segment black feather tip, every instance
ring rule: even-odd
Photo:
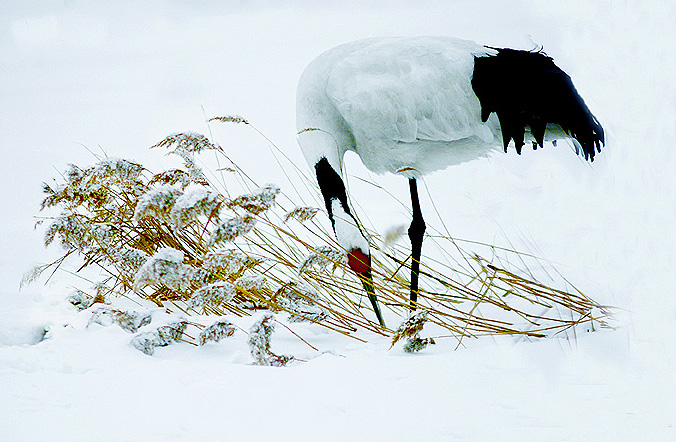
[[[497,114],[503,136],[503,142],[506,153],[509,142],[513,140],[519,155],[524,144],[524,136],[527,126],[535,140],[534,148],[543,147],[545,132],[548,123],[558,124],[566,133],[577,141],[586,160],[593,161],[595,154],[600,151],[605,142],[603,128],[588,108],[574,86],[569,76],[553,63],[553,59],[540,51],[529,51],[498,48],[491,48],[497,51],[496,55],[475,57],[475,65],[472,79],[472,87],[481,104],[481,118],[484,123],[493,111]]]

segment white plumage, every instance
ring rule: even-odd
[[[322,54],[307,67],[299,83],[297,116],[299,132],[312,127],[325,130],[335,136],[339,158],[348,150],[353,150],[359,155],[366,167],[376,173],[399,172],[407,176],[423,174],[472,159],[500,146],[499,128],[495,116],[483,124],[480,119],[481,107],[470,83],[475,57],[495,52],[475,43],[447,37],[421,37],[417,38],[395,38],[362,40],[337,47]],[[310,165],[329,148],[306,138],[306,132],[299,135],[299,142]]]

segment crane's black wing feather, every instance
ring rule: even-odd
[[[580,144],[585,159],[593,161],[596,152],[600,152],[601,145],[605,143],[603,128],[588,108],[567,74],[554,64],[553,59],[540,51],[529,51],[498,48],[490,48],[496,51],[496,55],[481,56],[475,57],[475,65],[472,78],[472,87],[481,104],[482,112],[481,118],[485,122],[493,111],[497,114],[502,132],[505,152],[510,141],[513,140],[519,154],[524,143],[525,130],[528,126],[537,144],[542,147],[547,123],[557,124]]]

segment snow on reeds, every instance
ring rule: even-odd
[[[408,317],[410,251],[388,237],[380,250],[376,233],[367,231],[371,236],[374,289],[382,305],[403,321],[398,331],[381,327],[363,299],[362,283],[348,268],[344,254],[317,208],[292,198],[275,184],[260,185],[232,162],[220,146],[199,133],[183,133],[170,135],[152,147],[163,148],[183,161],[182,167],[157,173],[129,160],[106,158],[87,168],[70,165],[59,184],[44,185],[45,197],[41,207],[60,213],[42,220],[48,223],[45,235],[46,246],[57,240],[65,250],[60,260],[37,267],[25,279],[29,282],[47,270],[54,271],[79,256],[78,268],[98,267],[105,276],[93,289],[79,291],[72,302],[85,309],[97,303],[114,304],[116,297],[136,297],[190,317],[202,331],[198,338],[183,337],[184,326],[172,336],[175,327],[136,336],[133,344],[146,353],[179,339],[200,344],[232,335],[235,331],[229,321],[203,328],[198,315],[243,316],[262,309],[284,315],[289,322],[308,321],[342,334],[365,340],[369,332],[407,340],[406,351],[418,351],[435,340],[418,336],[424,324],[434,324],[443,336],[461,340],[487,335],[519,335],[536,338],[565,333],[583,324],[588,328],[607,326],[608,310],[575,289],[554,288],[537,281],[527,270],[510,268],[511,262],[524,263],[521,253],[506,250],[507,260],[490,260],[478,255],[476,249],[466,250],[453,238],[441,234],[427,237],[447,253],[444,260],[422,257],[418,313]],[[284,365],[289,359],[269,352],[269,335],[274,327],[274,316],[266,313],[250,332],[251,351],[257,364]],[[234,166],[206,173],[200,166],[199,156],[209,153]],[[221,117],[210,120],[241,123],[254,127],[241,117]],[[117,320],[125,316],[111,309],[99,313]],[[222,174],[233,174],[237,179],[228,185]],[[492,256],[496,250],[491,245],[482,245]],[[314,181],[303,175],[297,181],[305,183]]]

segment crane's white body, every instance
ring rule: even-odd
[[[418,291],[419,264],[425,225],[420,208],[416,180],[421,175],[484,156],[501,147],[506,150],[512,139],[519,154],[526,141],[534,140],[533,147],[542,146],[546,139],[571,136],[578,150],[591,162],[604,141],[603,129],[577,92],[568,76],[544,53],[505,49],[493,49],[468,41],[445,37],[417,37],[413,38],[375,38],[357,41],[333,48],[316,58],[305,70],[300,80],[297,93],[297,118],[298,140],[307,162],[315,168],[317,178],[337,240],[348,253],[348,264],[360,276],[380,322],[384,326],[372,284],[368,243],[350,210],[341,174],[343,156],[349,150],[356,152],[366,167],[376,173],[392,172],[409,178],[412,203],[412,224],[408,231],[412,246],[411,263],[411,308],[415,309]]]
[[[472,42],[446,37],[420,37],[416,38],[376,38],[357,41],[336,47],[320,55],[304,71],[298,86],[297,123],[299,143],[309,164],[313,165],[323,156],[339,171],[341,159],[347,150],[355,151],[369,170],[378,173],[392,172],[414,177],[483,156],[501,146],[500,127],[494,114],[484,123],[480,120],[481,106],[472,89],[471,81],[475,56],[489,55],[492,50]]]

